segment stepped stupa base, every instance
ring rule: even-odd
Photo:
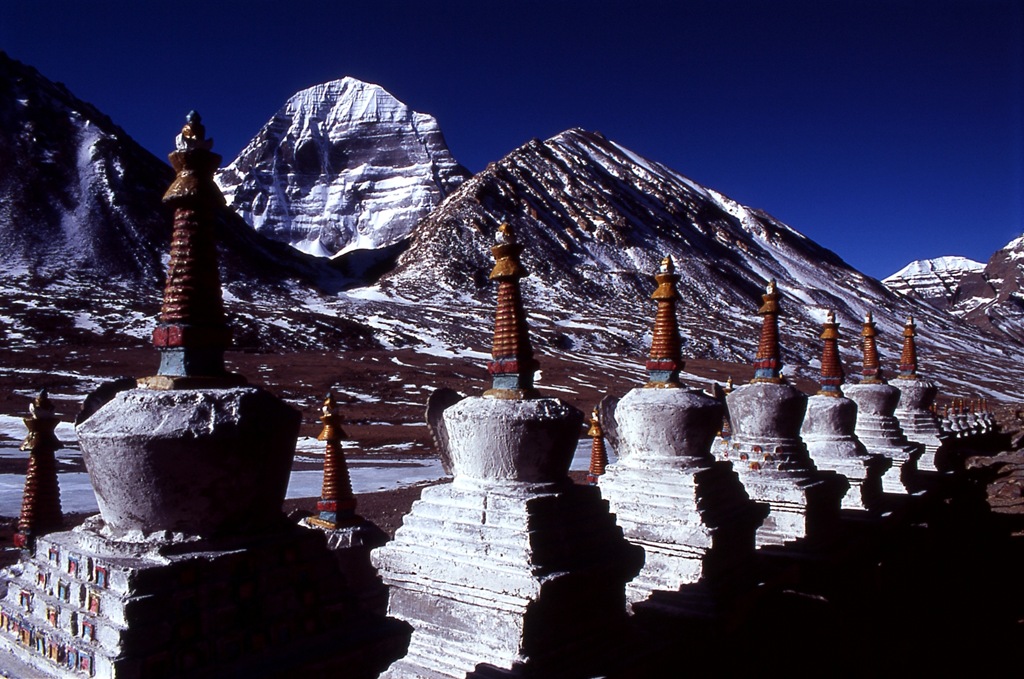
[[[908,451],[904,448],[891,448],[875,447],[871,449],[892,460],[892,465],[882,477],[882,489],[885,494],[906,495],[914,494],[918,489],[912,477],[917,476],[917,458],[920,453],[915,450]]]
[[[782,546],[800,540],[810,540],[823,543],[835,538],[834,529],[839,520],[841,499],[849,487],[848,481],[833,472],[814,470],[791,472],[772,470],[753,470],[749,469],[738,474],[748,494],[755,501],[766,503],[770,506],[769,513],[755,533],[755,547],[760,548],[767,546]]]
[[[687,621],[704,625],[713,625],[726,621],[735,603],[735,596],[723,596],[722,590],[702,581],[682,586],[678,591],[655,590],[645,600],[635,603],[631,608],[638,622],[642,626],[656,620],[660,623],[671,619],[675,625],[680,621]],[[751,581],[749,587],[755,586],[757,581]]]
[[[275,676],[295,672],[343,672],[347,676],[373,677],[400,653],[408,633],[399,622],[359,612],[321,535],[286,523],[262,536],[214,540],[164,533],[140,539],[112,538],[97,515],[74,530],[38,537],[33,555],[3,572],[7,591],[0,605],[0,669],[13,654],[12,671],[20,664],[34,668],[33,676],[88,676],[120,679],[163,677]]]
[[[923,448],[920,444],[900,443],[898,439],[880,434],[878,429],[869,429],[860,439],[871,453],[882,456],[891,461],[891,465],[883,474],[881,480],[883,493],[897,495],[908,495],[916,492],[916,485],[913,478],[917,472],[917,463]]]
[[[755,546],[781,545],[801,539],[826,540],[839,517],[841,499],[850,486],[846,480],[834,473],[816,469],[799,434],[806,409],[807,397],[788,383],[755,382],[739,388],[728,395],[727,404],[734,429],[728,451],[722,457],[731,462],[750,498],[770,505],[769,513],[755,535]]]
[[[934,401],[938,387],[932,382],[915,376],[911,378],[898,378],[891,383],[900,391],[899,402],[893,414],[897,419],[904,435],[909,442],[923,444],[924,449],[917,463],[918,469],[928,472],[935,472],[939,471],[935,464],[935,457],[945,438],[939,427],[938,418],[928,410]]]
[[[855,432],[857,437],[870,453],[886,456],[892,460],[892,465],[882,477],[883,492],[888,494],[905,495],[915,492],[912,478],[916,470],[918,459],[923,451],[923,445],[908,441],[897,419],[892,414],[900,396],[899,390],[886,383],[863,383],[843,386],[843,394],[858,404],[858,412]]]
[[[600,482],[601,495],[608,501],[627,540],[646,550],[644,569],[625,587],[629,605],[646,600],[654,592],[677,592],[681,587],[705,580],[725,588],[751,566],[754,550],[754,532],[768,509],[751,501],[729,463],[715,461],[709,450],[715,427],[722,419],[722,404],[699,391],[680,388],[656,389],[632,389],[617,405],[614,418],[619,432],[620,460],[607,468]]]
[[[891,464],[887,458],[870,454],[854,434],[857,415],[856,403],[847,398],[823,395],[809,397],[801,432],[801,437],[815,466],[819,469],[832,471],[846,478],[851,486],[842,499],[841,509],[851,511],[869,511],[877,506],[882,494],[882,476]]]
[[[642,467],[632,467],[633,461],[609,466],[600,482],[601,494],[608,500],[626,539],[644,549],[646,556],[643,569],[625,588],[629,605],[646,600],[655,592],[674,592],[703,578],[724,589],[737,580],[745,581],[743,572],[750,567],[754,550],[754,532],[767,512],[767,507],[750,501],[736,474],[728,463],[672,457],[642,460]]]
[[[832,440],[805,437],[805,441],[812,458],[819,469],[833,472],[847,479],[851,486],[841,500],[841,509],[847,511],[868,512],[877,510],[883,493],[883,477],[892,464],[890,459],[880,455],[861,456],[857,451],[863,448],[855,438]]]
[[[389,544],[373,552],[373,560],[390,589],[389,614],[410,622],[414,630],[407,655],[389,668],[382,677],[447,677],[461,679],[483,662],[507,670],[528,668],[536,676],[588,676],[600,670],[602,659],[626,623],[623,584],[641,568],[642,552],[625,541],[597,487],[575,485],[568,481],[540,484],[455,477],[454,483],[426,488]],[[594,639],[604,640],[596,649]]]
[[[940,471],[936,464],[936,456],[945,443],[947,437],[942,434],[935,416],[927,411],[913,411],[896,409],[894,415],[899,421],[904,434],[910,443],[917,443],[923,445],[923,450],[917,462],[917,468],[922,471],[933,472]]]

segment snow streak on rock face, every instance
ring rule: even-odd
[[[931,259],[914,261],[882,281],[889,289],[901,295],[917,298],[927,302],[940,309],[948,309],[960,282],[967,274],[981,271],[985,267],[981,263],[959,256],[947,256]]]
[[[260,233],[316,256],[332,256],[356,249],[370,249],[390,245],[407,236],[417,221],[437,205],[469,175],[452,157],[434,117],[413,111],[380,87],[350,77],[311,87],[294,95],[217,179],[230,205]]]
[[[673,254],[680,275],[684,312],[695,326],[702,319],[712,319],[707,331],[692,339],[708,351],[715,342],[729,343],[730,325],[751,323],[768,278],[775,278],[787,299],[788,313],[818,324],[829,308],[837,308],[851,319],[872,308],[900,303],[882,285],[847,266],[839,257],[762,212],[745,207],[595,133],[574,129],[543,142],[533,140],[470,179],[422,224],[409,251],[400,260],[397,270],[383,279],[382,286],[410,299],[430,294],[429,278],[453,294],[489,299],[492,292],[487,280],[494,229],[504,220],[512,223],[526,247],[525,262],[532,275],[524,281],[533,299],[542,298],[544,307],[580,310],[580,303],[628,318],[646,318],[653,273],[664,255]],[[717,331],[728,331],[716,340]]]
[[[680,319],[687,356],[749,362],[756,351],[760,320],[756,314],[767,279],[775,278],[783,295],[782,335],[785,362],[814,378],[820,349],[821,324],[828,310],[835,309],[842,324],[843,350],[853,375],[859,366],[859,334],[864,313],[872,310],[881,331],[886,372],[892,377],[898,362],[903,322],[911,313],[920,325],[923,372],[934,374],[927,363],[952,365],[951,353],[974,354],[955,366],[966,376],[987,371],[976,362],[992,352],[994,345],[962,322],[919,301],[901,298],[873,279],[851,268],[838,256],[761,211],[743,206],[721,194],[703,187],[659,163],[647,160],[598,134],[572,129],[545,141],[531,141],[468,180],[418,227],[413,243],[394,270],[379,282],[382,293],[436,307],[491,306],[494,293],[488,281],[494,232],[503,220],[512,224],[526,248],[523,259],[530,276],[522,281],[533,325],[555,329],[550,340],[556,347],[578,352],[645,351],[653,318],[652,275],[664,255],[673,254],[681,281]]]
[[[1018,237],[992,256],[982,270],[970,273],[963,277],[953,297],[951,312],[981,327],[1004,333],[1019,341],[1024,341],[1024,237]]]
[[[4,267],[19,266],[58,271],[81,268],[107,273],[152,278],[161,275],[160,256],[170,238],[160,200],[173,176],[171,169],[143,149],[102,113],[34,70],[0,53],[0,241]]]

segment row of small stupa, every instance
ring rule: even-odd
[[[493,249],[498,295],[489,390],[479,397],[449,398],[429,412],[430,425],[454,476],[452,483],[426,487],[390,543],[358,516],[339,442],[342,434],[332,399],[324,404],[325,476],[317,514],[296,525],[281,514],[299,423],[297,411],[223,367],[230,336],[222,308],[213,237],[214,211],[223,201],[211,178],[219,163],[197,115],[191,114],[170,159],[178,175],[165,197],[175,215],[165,300],[153,339],[161,357],[159,371],[128,389],[97,391],[87,402],[75,428],[101,513],[71,531],[62,531],[53,457],[55,417],[43,394],[33,407],[31,455],[19,541],[26,550],[21,561],[1,575],[6,591],[0,604],[0,671],[10,676],[188,677],[327,675],[363,677],[619,676],[644,642],[629,614],[697,616],[708,601],[725,600],[756,582],[756,547],[828,543],[843,508],[881,517],[886,496],[924,492],[915,485],[929,444],[938,449],[944,439],[927,407],[935,387],[916,376],[912,323],[908,323],[898,391],[878,375],[873,323],[865,323],[865,381],[844,386],[833,317],[825,324],[822,391],[809,399],[783,380],[778,342],[778,292],[771,283],[760,311],[764,318],[754,380],[720,400],[681,385],[681,341],[676,319],[677,277],[668,258],[657,275],[657,312],[646,386],[627,393],[605,418],[591,423],[600,485],[573,484],[568,475],[584,415],[558,399],[542,397],[534,385],[535,360],[520,291],[522,245],[504,224]],[[601,470],[601,423],[619,458]],[[906,432],[925,441],[909,444],[893,413],[902,391],[901,416]],[[387,617],[378,610],[384,593],[377,572],[387,588]],[[716,444],[727,411],[730,427]]]
[[[645,385],[629,392],[599,419],[592,415],[589,432],[594,439],[590,479],[599,496],[566,479],[582,415],[557,399],[541,397],[533,385],[534,360],[518,282],[525,273],[518,257],[522,249],[507,225],[501,225],[491,278],[499,282],[490,390],[447,406],[428,421],[455,475],[451,484],[426,488],[391,542],[373,552],[373,560],[390,589],[388,613],[409,622],[414,630],[407,655],[390,667],[385,677],[521,676],[495,673],[499,668],[529,676],[615,676],[636,640],[622,616],[623,604],[635,617],[707,619],[750,590],[758,581],[758,552],[765,547],[827,556],[845,515],[886,522],[893,508],[941,487],[939,470],[919,464],[929,447],[933,457],[945,441],[929,408],[936,386],[918,376],[913,321],[905,327],[899,390],[881,378],[871,316],[864,325],[866,368],[862,384],[846,386],[838,352],[838,327],[831,313],[825,325],[822,391],[808,399],[783,379],[778,336],[779,295],[773,281],[764,297],[762,330],[752,383],[729,392],[725,402],[681,384],[681,339],[676,319],[677,281],[670,257],[663,261],[653,298],[658,304]],[[732,430],[716,459],[713,449],[727,411]],[[606,466],[604,437],[611,438],[619,460]],[[909,442],[894,412],[898,413],[918,442]],[[591,642],[597,635],[605,641],[598,649]]]

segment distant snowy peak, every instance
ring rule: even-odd
[[[352,250],[383,248],[407,237],[414,225],[466,179],[469,173],[455,161],[447,147],[435,118],[414,111],[379,86],[348,77],[305,89],[292,96],[230,165],[220,172],[217,180],[229,203],[256,231],[310,254],[332,257]]]
[[[968,274],[982,271],[986,265],[961,256],[945,256],[932,259],[914,261],[882,281],[888,288],[899,294],[920,299],[942,309],[948,309],[955,295],[961,280]]]
[[[969,271],[977,271],[984,268],[984,264],[961,256],[945,256],[926,260],[917,260],[909,264],[899,271],[883,280],[886,281],[893,280],[897,278],[907,278],[917,275],[938,274],[949,273],[953,275],[961,275]]]

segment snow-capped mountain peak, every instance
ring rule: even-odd
[[[310,254],[332,257],[353,250],[386,247],[406,237],[417,221],[437,205],[469,175],[450,154],[435,118],[414,111],[380,86],[348,77],[309,87],[293,95],[230,165],[220,172],[217,180],[229,203],[255,230]]]
[[[985,268],[983,264],[961,256],[944,256],[936,258],[914,261],[882,281],[888,288],[901,295],[923,300],[940,309],[947,309],[955,296],[960,282],[967,274],[979,272]]]
[[[978,271],[984,268],[984,264],[961,256],[945,256],[936,258],[916,261],[912,262],[899,271],[884,279],[883,283],[900,278],[907,278],[918,275],[946,272],[956,275],[971,271]]]
[[[595,133],[574,128],[545,141],[531,140],[468,180],[460,167],[447,174],[457,187],[418,224],[413,240],[397,267],[380,252],[353,252],[333,261],[305,256],[285,244],[267,241],[226,209],[217,218],[223,292],[238,348],[323,351],[335,347],[424,347],[424,353],[485,357],[493,329],[493,288],[488,281],[494,232],[503,220],[512,223],[525,247],[524,297],[539,352],[606,369],[625,370],[647,350],[653,313],[651,275],[666,254],[674,257],[681,278],[679,316],[687,357],[749,364],[761,325],[756,313],[767,279],[776,278],[783,297],[782,346],[794,377],[814,379],[822,317],[833,308],[843,325],[843,354],[857,362],[857,330],[866,311],[873,311],[882,333],[880,349],[891,371],[898,359],[903,320],[913,313],[921,332],[919,347],[924,373],[955,388],[980,382],[989,394],[1019,398],[1020,386],[1006,378],[1021,361],[1020,343],[987,337],[947,313],[898,296],[768,214],[743,205]],[[0,55],[0,141],[0,306],[0,334],[24,350],[45,346],[56,336],[75,347],[97,342],[144,344],[157,314],[171,222],[160,202],[172,170],[132,142],[104,116],[37,73]],[[351,186],[363,201],[352,212],[370,231],[409,208],[383,197],[394,186],[444,186],[444,172],[433,176],[400,171],[418,163],[439,171],[444,156],[417,115],[378,87],[344,79],[300,92],[268,125],[232,171],[243,174],[260,213],[311,224],[312,194],[321,191],[320,216],[330,217],[329,203]],[[972,289],[962,284],[963,304],[986,316],[993,328],[1024,327],[1018,274],[1024,248],[1023,239],[997,254]],[[375,286],[351,289],[386,272]],[[563,390],[573,394],[575,372]],[[396,257],[404,243],[384,250]]]
[[[315,120],[328,130],[334,130],[340,125],[346,125],[358,122],[368,123],[377,122],[408,122],[413,116],[430,117],[414,112],[379,85],[369,83],[350,77],[340,79],[312,86],[293,95],[284,106],[284,110],[293,116],[293,128],[300,133],[318,131],[322,128],[302,125],[308,119]]]

